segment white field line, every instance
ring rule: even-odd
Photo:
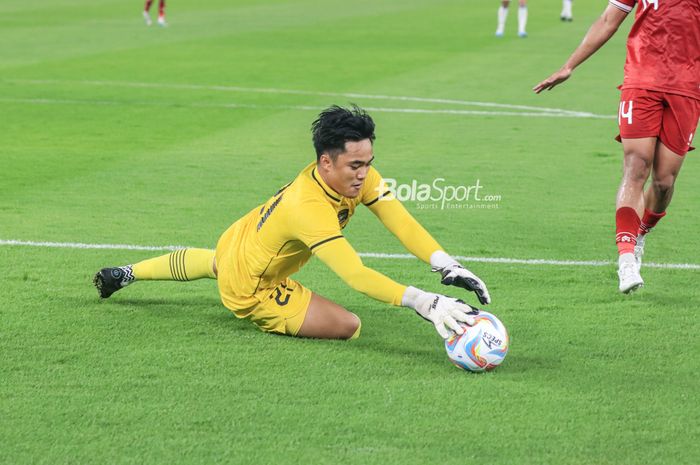
[[[534,112],[539,116],[544,116],[548,114],[581,118],[591,118],[614,119],[616,115],[599,115],[594,113],[543,107],[450,99],[374,94],[310,91],[304,90],[231,86],[160,83],[116,81],[72,80],[40,80],[18,79],[4,79],[5,82],[36,85],[47,85],[66,84],[111,87],[121,87],[167,89],[200,90],[226,92],[234,92],[246,94],[267,94],[296,95],[366,99],[426,103],[506,109],[513,110],[527,110],[532,113],[514,113],[521,116],[532,116]],[[372,111],[391,111],[421,113],[440,113],[474,115],[481,115],[488,114],[503,115],[496,112],[490,113],[468,112],[444,109],[438,110],[403,109],[373,108]],[[290,109],[318,109],[316,107],[289,106]],[[264,106],[254,108],[270,108]]]
[[[20,98],[0,98],[0,102],[11,103],[20,103],[44,105],[56,104],[61,105],[119,106],[146,106],[192,108],[218,108],[241,109],[272,109],[291,110],[320,111],[327,108],[323,106],[246,104],[232,103],[225,104],[158,102],[102,100],[49,99],[45,98],[24,99]],[[366,111],[375,112],[417,114],[442,114],[470,116],[507,116],[530,117],[579,118],[613,119],[613,116],[567,113],[537,113],[494,111],[464,110],[454,109],[422,109],[400,108],[370,107],[363,107]]]
[[[29,241],[0,239],[0,246],[20,246],[54,248],[83,249],[135,250],[142,251],[171,251],[187,247],[176,245],[158,246],[152,246],[121,244],[101,244],[58,242]],[[467,262],[551,266],[582,266],[597,267],[614,265],[614,261],[587,261],[565,260],[503,258],[485,257],[454,256],[456,259]],[[693,264],[653,263],[645,262],[643,266],[653,268],[680,269],[700,270],[700,264]],[[413,255],[407,254],[368,253],[358,253],[362,257],[367,258],[390,259],[417,259]]]

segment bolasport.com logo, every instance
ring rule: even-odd
[[[417,209],[498,209],[502,197],[488,192],[480,179],[476,179],[474,183],[469,185],[455,185],[447,183],[445,178],[436,178],[430,183],[422,183],[415,179],[408,183],[400,183],[394,178],[384,178],[376,189],[380,196],[380,201],[395,198],[402,202],[415,202]],[[389,192],[386,196],[382,195]]]

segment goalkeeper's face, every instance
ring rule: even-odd
[[[368,173],[371,164],[374,158],[372,142],[368,139],[364,139],[359,141],[347,141],[345,144],[345,151],[338,154],[334,159],[327,154],[323,154],[319,161],[319,171],[322,175],[326,184],[339,194],[345,197],[354,198],[358,196]]]

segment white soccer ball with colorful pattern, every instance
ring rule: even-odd
[[[500,320],[492,314],[484,311],[480,311],[473,326],[465,326],[465,332],[461,335],[453,335],[445,341],[446,350],[451,362],[458,367],[471,372],[479,372],[491,370],[502,363],[508,351],[509,341],[507,330]]]

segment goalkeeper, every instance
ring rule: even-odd
[[[357,315],[313,292],[289,277],[315,255],[352,288],[382,302],[413,308],[420,316],[433,323],[440,336],[447,339],[451,332],[463,333],[460,323],[473,323],[474,308],[456,299],[399,284],[386,276],[365,266],[342,232],[358,206],[363,204],[416,256],[441,274],[443,284],[459,286],[475,292],[481,304],[489,304],[490,298],[485,284],[446,253],[430,235],[384,187],[380,174],[371,165],[373,159],[374,123],[371,117],[357,106],[350,109],[333,106],[322,112],[312,125],[313,141],[318,160],[306,166],[294,180],[233,224],[220,238],[215,250],[188,248],[126,266],[101,269],[93,279],[101,297],[106,298],[123,287],[139,280],[169,280],[186,281],[203,278],[216,279],[223,304],[238,317],[248,319],[264,331],[303,337],[338,339],[354,339],[360,335],[361,322]]]

